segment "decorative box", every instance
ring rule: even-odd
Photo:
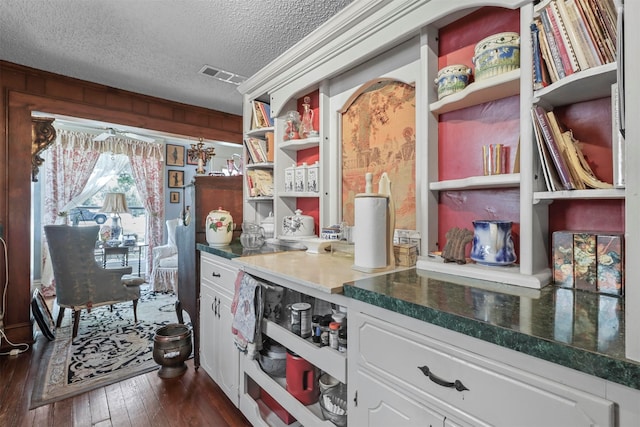
[[[556,285],[563,287],[574,287],[578,289],[619,296],[624,295],[624,247],[623,234],[597,231],[557,231],[552,234],[553,256],[553,280]]]
[[[400,266],[411,267],[416,265],[417,259],[417,247],[412,244],[395,244],[394,247],[394,254],[396,261],[396,265]]]
[[[616,295],[624,295],[624,247],[622,235],[618,234],[612,234],[610,235],[602,234],[597,235],[597,251],[596,255],[597,273],[597,288],[598,292]]]
[[[552,234],[553,256],[553,281],[557,286],[572,288],[574,283],[573,270],[573,233],[566,231],[557,231]]]

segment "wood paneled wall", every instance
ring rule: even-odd
[[[0,223],[3,227],[3,236],[8,246],[8,259],[4,260],[4,254],[0,253],[0,266],[8,265],[7,304],[4,321],[6,335],[13,342],[32,342],[32,335],[29,306],[30,300],[30,275],[31,148],[31,112],[36,111],[102,121],[167,132],[191,137],[242,143],[242,117],[235,115],[155,98],[13,64],[0,60],[0,86],[2,93],[0,100],[0,213]],[[5,270],[0,268],[0,293],[5,283]]]

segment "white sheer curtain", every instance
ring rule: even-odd
[[[122,138],[113,137],[103,141],[93,141],[95,135],[62,129],[57,131],[56,143],[49,148],[48,159],[45,163],[45,187],[43,225],[55,223],[59,212],[67,211],[99,190],[106,183],[99,179],[87,186],[91,177],[99,177],[100,170],[116,169],[121,170],[123,162],[130,161],[137,189],[149,216],[147,231],[149,251],[162,240],[162,226],[164,219],[164,190],[162,175],[164,145],[161,141],[151,143]],[[42,287],[44,295],[55,295],[55,286],[48,256],[48,248],[43,237]],[[104,152],[110,154],[103,163],[97,164],[98,160]],[[156,181],[149,184],[148,180]]]
[[[68,211],[77,206],[98,192],[110,181],[113,176],[119,175],[129,162],[128,157],[123,155],[113,155],[110,153],[102,153],[98,159],[92,172],[82,192],[73,198],[63,207],[63,211]]]

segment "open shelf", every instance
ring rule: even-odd
[[[585,190],[565,190],[552,192],[548,191],[540,192],[535,192],[533,196],[534,200],[550,200],[573,199],[624,199],[626,194],[625,189],[587,189]]]
[[[266,127],[262,128],[252,129],[245,133],[247,137],[253,137],[264,138],[265,134],[269,132],[274,132],[275,127]]]
[[[259,163],[249,163],[245,165],[246,170],[247,169],[271,169],[275,168],[273,162],[263,162]]]
[[[542,103],[548,108],[566,105],[599,98],[611,96],[611,85],[617,81],[617,63],[614,62],[580,71],[562,79],[544,88],[534,92],[533,104]]]
[[[430,105],[430,111],[435,114],[440,114],[500,99],[519,94],[520,88],[520,68],[512,71],[469,84],[466,88],[461,91],[448,96]]]
[[[429,190],[462,190],[479,189],[500,188],[519,187],[520,183],[520,173],[514,174],[504,174],[485,176],[477,176],[460,179],[433,182],[429,184]]]
[[[263,319],[263,333],[276,341],[288,349],[294,352],[312,364],[318,367],[343,383],[347,383],[347,363],[346,354],[338,351],[327,346],[319,347],[309,340],[304,339],[299,336],[294,334],[287,329],[271,321]]]
[[[318,192],[283,192],[278,194],[279,196],[284,198],[288,197],[295,198],[316,198],[320,197],[320,193]]]
[[[259,386],[266,391],[299,422],[305,426],[313,426],[336,427],[330,420],[324,420],[319,403],[305,406],[289,393],[286,389],[286,380],[283,378],[274,378],[265,373],[260,367],[257,361],[249,359],[245,357],[243,361],[244,374],[248,376]]]
[[[547,269],[535,275],[521,274],[519,264],[507,266],[486,266],[474,263],[470,263],[461,265],[456,263],[445,263],[443,259],[439,257],[433,258],[421,258],[417,261],[416,268],[424,270],[455,275],[470,278],[511,284],[536,289],[540,289],[550,282],[551,270]]]
[[[289,151],[300,151],[309,148],[318,147],[320,142],[320,137],[311,137],[304,139],[298,139],[283,141],[278,144],[278,148]]]

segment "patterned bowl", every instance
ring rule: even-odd
[[[503,32],[488,37],[482,40],[475,46],[474,55],[472,61],[475,67],[475,80],[477,81],[491,77],[517,69],[520,65],[520,37],[518,33],[514,32]]]
[[[458,64],[454,65],[450,65],[440,69],[434,82],[437,86],[438,94],[438,99],[442,99],[444,97],[463,90],[469,83],[471,72],[471,68],[462,64]]]

